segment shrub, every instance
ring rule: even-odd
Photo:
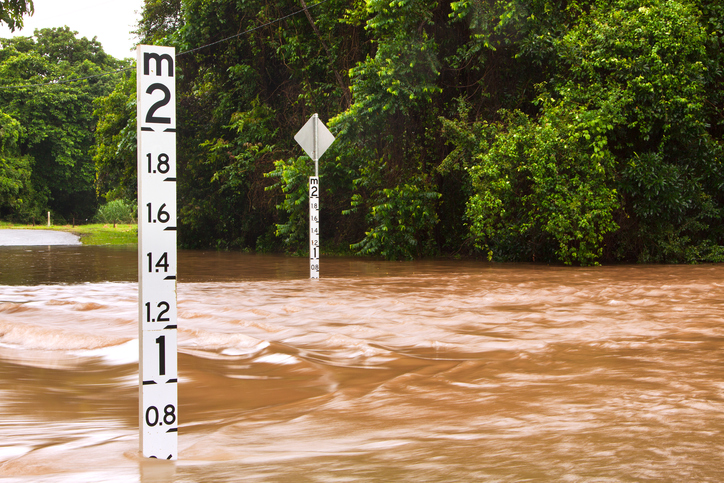
[[[100,206],[95,217],[98,222],[103,223],[113,223],[114,225],[117,223],[134,223],[136,216],[136,206],[128,201],[119,199],[111,201],[104,205]]]

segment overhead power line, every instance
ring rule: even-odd
[[[176,54],[176,57],[201,50],[233,39],[266,27],[274,24],[304,12],[307,9],[303,8],[287,15],[268,22],[239,33],[214,42]],[[325,3],[330,0],[322,0],[317,3],[307,6],[307,8],[312,8]]]
[[[82,77],[69,79],[59,78],[48,82],[42,83],[20,85],[0,86],[0,90],[14,89],[60,85],[113,75],[136,69],[135,65],[124,68],[106,72]],[[299,14],[305,12],[305,8],[303,8],[284,16],[270,21],[239,33],[198,47],[181,52],[176,54],[176,57],[191,53],[197,52],[206,48],[226,42],[269,26]],[[313,8],[329,1],[330,0],[322,0],[314,4],[307,6],[307,9]]]

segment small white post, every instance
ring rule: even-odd
[[[319,177],[309,177],[309,200],[310,252],[310,279],[319,279],[320,271],[320,252],[319,213]]]
[[[48,221],[47,222],[47,226],[50,227],[51,225],[51,213],[52,212],[48,211],[47,216]]]

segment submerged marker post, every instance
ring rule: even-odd
[[[138,204],[139,344],[139,409],[140,449],[144,457],[176,460],[178,456],[177,447],[178,422],[177,327],[177,309],[176,286],[177,264],[176,147],[175,48],[141,45],[137,49],[137,150]]]
[[[320,243],[319,232],[319,176],[309,177],[309,206],[310,240],[310,278],[315,279],[319,278]]]
[[[320,258],[321,252],[319,223],[320,219],[319,209],[320,205],[320,190],[318,160],[322,155],[335,140],[333,135],[319,119],[316,112],[299,131],[294,137],[297,142],[312,159],[315,166],[315,175],[309,178],[309,206],[310,272],[310,279],[318,279],[320,272]]]

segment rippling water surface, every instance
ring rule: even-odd
[[[306,259],[247,254],[180,252],[178,295],[179,317],[179,462],[144,461],[138,454],[136,251],[132,249],[80,247],[0,247],[0,478],[16,482],[139,481],[147,482],[316,481],[724,481],[724,266],[622,266],[591,269],[433,261],[396,263],[324,258],[321,281],[309,281]]]

